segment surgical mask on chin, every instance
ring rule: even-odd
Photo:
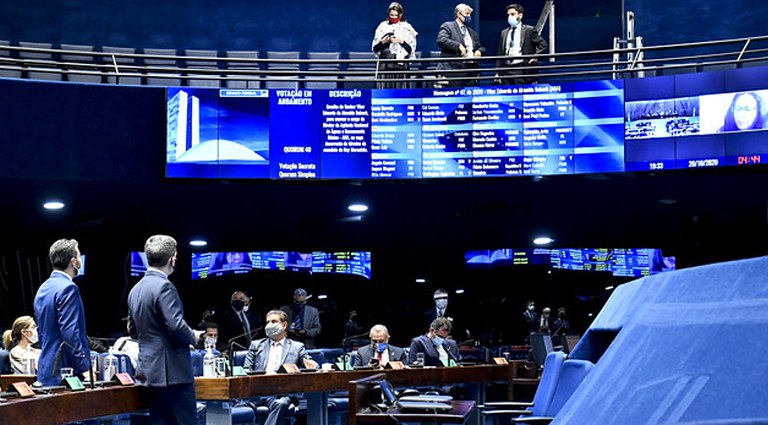
[[[270,339],[274,339],[276,337],[282,332],[283,328],[279,323],[270,323],[265,326],[265,330],[266,336],[270,338]]]
[[[535,310],[535,306],[534,305],[530,305],[529,307],[528,305],[528,310],[532,311]]]
[[[436,346],[440,346],[444,344],[445,339],[439,336],[435,335],[433,339],[433,341]]]
[[[448,301],[447,299],[436,299],[435,302],[436,307],[440,309],[444,309],[447,307]]]
[[[38,331],[35,329],[31,330],[30,331],[30,335],[28,336],[28,340],[29,340],[31,344],[35,344],[38,342],[39,338]]]
[[[380,353],[383,352],[387,349],[388,343],[375,343],[374,346],[375,350]]]
[[[246,313],[249,309],[249,305],[244,305],[243,310],[244,311],[246,311]]]
[[[514,28],[519,24],[519,20],[518,19],[511,16],[509,16],[508,19],[508,23],[510,26],[510,27]]]

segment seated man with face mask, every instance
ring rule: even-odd
[[[251,342],[244,363],[244,370],[254,372],[265,372],[270,375],[276,373],[282,364],[294,364],[300,367],[318,369],[318,364],[307,353],[303,343],[286,338],[288,326],[287,315],[282,310],[273,310],[267,313],[265,330],[267,337]],[[287,415],[291,402],[290,397],[284,395],[273,397],[263,397],[256,401],[256,405],[268,405],[269,413],[264,425],[277,425]]]
[[[356,367],[367,366],[382,367],[391,361],[400,361],[404,362],[407,360],[405,350],[399,347],[389,345],[390,336],[387,328],[383,325],[377,324],[371,328],[369,335],[371,344],[360,347],[355,356],[353,366]]]
[[[412,365],[417,361],[417,354],[422,353],[424,356],[424,366],[452,366],[458,364],[460,356],[457,343],[453,340],[448,338],[452,328],[452,323],[447,317],[437,317],[431,324],[428,333],[412,339],[408,356],[408,363]]]

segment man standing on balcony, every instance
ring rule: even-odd
[[[498,68],[506,67],[511,69],[497,73],[497,81],[505,85],[515,85],[530,84],[535,82],[533,75],[537,74],[538,70],[530,68],[538,64],[538,58],[522,58],[521,55],[543,54],[547,49],[547,44],[534,27],[522,23],[524,8],[519,4],[511,4],[506,7],[508,27],[501,31],[498,56],[506,56],[507,58],[496,63]]]
[[[481,45],[478,33],[468,26],[472,21],[472,8],[466,4],[462,3],[456,6],[454,10],[454,20],[445,22],[441,25],[437,37],[437,44],[441,50],[441,58],[465,58],[470,60],[460,61],[450,61],[440,62],[437,67],[438,70],[450,70],[473,69],[478,68],[478,62],[470,59],[481,57],[486,48]],[[471,86],[475,84],[476,80],[452,80],[451,78],[472,76],[478,73],[448,73],[444,75],[448,80],[451,87]]]

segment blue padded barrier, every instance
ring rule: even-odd
[[[613,294],[588,333],[598,333],[608,327],[620,329],[590,374],[562,409],[552,424],[642,425],[689,423],[768,423],[768,388],[764,383],[768,368],[765,354],[768,347],[768,256],[698,267],[644,278],[625,285],[627,289]],[[591,351],[596,339],[588,337],[577,345],[579,357]]]

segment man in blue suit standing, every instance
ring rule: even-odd
[[[392,361],[406,362],[407,358],[404,349],[389,344],[390,335],[386,326],[378,324],[372,327],[369,333],[371,344],[360,347],[356,353],[353,366],[366,366],[373,365],[381,367]]]
[[[281,310],[272,310],[266,314],[265,332],[268,337],[253,341],[250,345],[244,361],[244,369],[248,371],[257,371],[275,374],[282,364],[292,364],[302,367],[317,369],[318,365],[307,353],[303,343],[286,338],[288,327],[288,318],[285,312]],[[291,402],[288,396],[261,398],[258,402],[269,407],[269,413],[264,425],[277,425],[287,415]]]
[[[34,308],[42,351],[38,361],[38,381],[47,386],[58,385],[61,381],[60,367],[71,367],[76,375],[85,374],[90,366],[90,352],[87,338],[84,309],[78,288],[72,280],[82,267],[78,242],[73,239],[60,239],[52,244],[49,250],[49,258],[54,269],[50,276],[37,291],[34,301]]]
[[[189,346],[197,343],[203,331],[195,331],[185,322],[182,304],[176,289],[167,277],[174,271],[177,253],[177,244],[174,238],[164,235],[154,235],[147,240],[144,247],[148,265],[146,274],[131,290],[128,297],[129,319],[129,334],[139,342],[139,357],[136,370],[136,377],[139,384],[148,387],[150,399],[150,420],[152,424],[178,424],[191,425],[197,423],[194,378]]]
[[[409,364],[414,364],[417,359],[417,354],[424,353],[424,366],[449,366],[458,364],[460,354],[457,343],[453,340],[448,338],[450,334],[452,327],[451,321],[445,317],[437,317],[431,324],[428,333],[412,339],[408,357]]]

